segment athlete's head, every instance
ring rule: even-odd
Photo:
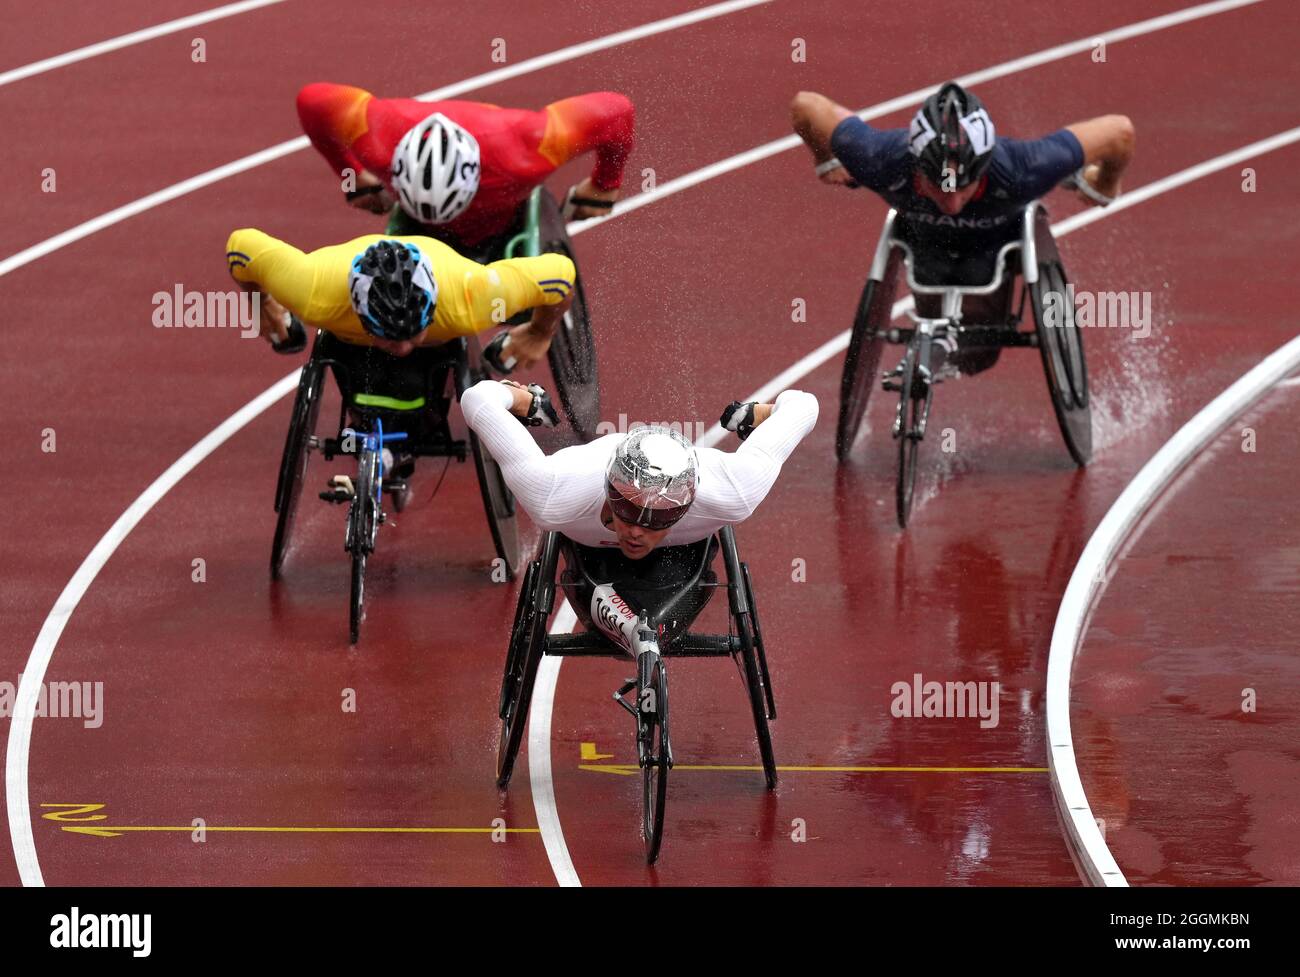
[[[669,428],[652,426],[638,428],[627,434],[616,447],[606,468],[606,496],[622,552],[631,559],[642,559],[661,542],[671,527],[681,519],[694,501],[698,478],[698,457],[689,440]]]
[[[377,241],[353,259],[349,275],[349,290],[352,306],[363,326],[380,348],[396,355],[404,355],[412,350],[413,342],[432,323],[437,297],[437,284],[428,258],[415,245],[394,239]]]
[[[980,100],[954,82],[949,82],[925,100],[912,119],[909,136],[909,149],[915,160],[917,190],[937,204],[945,213],[954,214],[960,211],[977,191],[982,177],[991,162],[996,138],[993,124]]]
[[[477,141],[468,131],[440,113],[434,113],[407,131],[398,144],[391,160],[392,185],[402,208],[411,218],[426,224],[442,224],[454,219],[468,207],[478,189],[480,174],[480,153]]]

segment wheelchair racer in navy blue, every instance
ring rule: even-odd
[[[791,104],[793,128],[810,149],[819,178],[829,184],[872,189],[898,212],[896,227],[915,252],[918,279],[980,285],[990,279],[991,258],[1002,244],[1018,236],[1023,208],[1074,174],[1088,189],[1080,192],[1091,205],[1119,195],[1122,175],[1132,156],[1135,138],[1132,122],[1123,115],[1108,115],[1065,127],[1037,140],[1022,140],[997,135],[992,119],[977,97],[950,81],[925,101],[906,129],[878,130],[823,95],[800,91]],[[962,311],[966,322],[995,325],[1005,323],[1011,311],[1013,275],[1008,275],[999,291],[987,296],[968,296]],[[965,375],[986,369],[997,360],[998,348],[963,353],[953,364]],[[916,295],[917,312],[925,317],[940,315],[940,295]]]

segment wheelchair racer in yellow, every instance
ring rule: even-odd
[[[368,235],[306,253],[257,229],[241,229],[231,233],[226,246],[230,275],[247,290],[261,293],[260,332],[278,353],[296,353],[306,347],[306,325],[321,330],[327,358],[345,368],[334,372],[347,403],[376,403],[397,408],[423,397],[431,365],[446,353],[438,347],[499,325],[519,313],[533,310],[531,320],[510,329],[512,350],[525,369],[545,356],[556,329],[573,299],[575,268],[569,257],[554,253],[478,264],[433,238]],[[398,477],[408,475],[414,461],[405,460],[397,464]],[[345,495],[347,478],[338,477],[331,483]],[[395,500],[402,509],[406,498]]]

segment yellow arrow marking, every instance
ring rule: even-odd
[[[614,754],[601,754],[596,751],[596,744],[593,742],[582,742],[580,758],[584,761],[593,761],[603,759],[611,758]]]
[[[65,804],[43,803],[39,806],[46,808],[67,808],[71,810],[56,811],[42,815],[43,819],[58,821],[93,821],[106,819],[108,815],[100,814],[94,814],[87,817],[77,817],[73,815],[84,814],[89,814],[94,811],[102,810],[105,806],[104,804]]]
[[[795,765],[777,767],[777,772],[800,772],[821,773],[830,772],[853,773],[1047,773],[1048,767],[970,767],[910,766],[829,766]],[[715,771],[763,771],[762,765],[682,764],[675,764],[672,770]],[[639,766],[632,764],[584,764],[579,767],[583,770],[624,775],[632,775],[639,771]]]

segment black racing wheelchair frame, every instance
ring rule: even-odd
[[[897,370],[883,375],[883,389],[900,393],[891,434],[900,443],[895,507],[900,527],[906,527],[910,515],[920,442],[924,436],[937,378],[930,367],[933,342],[944,339],[959,352],[1009,347],[1039,348],[1055,414],[1065,445],[1079,467],[1087,465],[1092,453],[1091,412],[1086,363],[1073,303],[1068,301],[1068,280],[1043,206],[1037,200],[1023,209],[1019,237],[1002,245],[989,270],[991,280],[974,286],[918,279],[913,245],[899,234],[896,209],[888,211],[854,321],[841,381],[841,402],[836,444],[838,458],[845,461],[857,439],[885,342],[907,346],[902,363]],[[1020,295],[1004,322],[966,324],[961,316],[963,296],[996,294],[1019,258]],[[943,296],[940,318],[921,317],[908,310],[914,329],[889,326],[901,268],[913,293]],[[1020,330],[1026,300],[1031,303],[1034,331]]]
[[[406,403],[359,392],[350,380],[348,364],[327,354],[325,333],[318,333],[299,379],[277,481],[275,509],[278,515],[270,561],[271,579],[280,580],[311,455],[318,451],[327,462],[337,455],[354,455],[359,459],[344,544],[351,557],[350,641],[356,644],[364,614],[364,577],[367,557],[373,552],[378,527],[387,518],[382,509],[383,470],[381,441],[400,441],[400,451],[411,457],[448,457],[464,462],[468,454],[473,457],[493,543],[508,578],[513,578],[521,563],[522,550],[514,500],[499,467],[471,430],[467,441],[453,437],[448,423],[451,384],[457,397],[481,377],[469,365],[477,360],[477,341],[462,338],[412,355],[429,355],[430,361],[424,396]],[[316,433],[327,368],[332,369],[342,396],[336,436],[319,438]],[[357,421],[353,428],[346,427],[349,410]]]
[[[600,631],[559,634],[547,634],[547,624],[555,604],[557,567],[561,549],[568,547],[561,587],[604,586],[610,582],[593,580],[569,542],[555,532],[546,533],[539,556],[527,568],[512,627],[498,709],[501,722],[497,762],[497,785],[507,789],[524,734],[538,669],[544,656],[595,656],[634,660],[638,671],[613,696],[636,720],[638,764],[642,772],[643,831],[648,865],[657,860],[662,840],[668,774],[673,765],[669,730],[666,657],[732,657],[746,686],[767,788],[774,789],[778,778],[768,722],[777,716],[748,566],[740,561],[731,527],[724,527],[714,536],[693,545],[701,550],[696,570],[684,581],[654,589],[673,591],[654,613],[641,608],[632,639],[624,647]],[[726,586],[729,599],[730,628],[727,635],[689,633],[703,602],[672,638],[661,636],[661,628],[693,589]],[[721,584],[709,569],[717,547],[722,552],[727,580]]]

